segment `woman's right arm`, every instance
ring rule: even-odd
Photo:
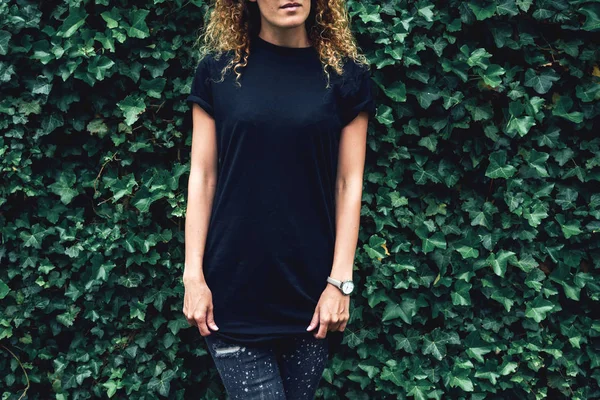
[[[210,335],[207,324],[214,330],[218,329],[214,321],[213,313],[212,294],[206,283],[203,272],[203,258],[208,227],[217,180],[217,150],[215,120],[197,104],[192,105],[193,133],[191,151],[191,165],[188,186],[188,193],[185,223],[185,263],[183,277],[183,281],[185,288],[184,306],[183,311],[189,323],[198,327],[202,336]]]

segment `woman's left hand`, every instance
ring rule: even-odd
[[[309,326],[308,325],[307,331],[314,329],[318,323],[319,327],[318,331],[314,336],[316,339],[325,339],[327,331],[344,331],[349,318],[349,314],[350,296],[344,295],[338,288],[328,283],[321,295]]]

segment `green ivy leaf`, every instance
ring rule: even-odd
[[[581,84],[576,86],[576,95],[581,101],[586,102],[591,102],[595,101],[600,100],[600,83],[588,82],[589,83]]]
[[[146,108],[146,105],[144,101],[141,97],[132,94],[129,95],[123,100],[117,103],[117,105],[124,115],[126,124],[130,126],[134,124],[139,118],[140,114],[144,112]]]
[[[472,247],[466,246],[461,246],[456,249],[461,255],[463,259],[473,258],[477,258],[479,255],[479,251],[476,249]]]
[[[501,76],[505,74],[506,70],[499,65],[495,64],[490,64],[484,71],[479,73],[482,78],[486,84],[493,88],[498,87],[502,82]]]
[[[386,251],[387,250],[386,245],[386,240],[376,235],[370,237],[368,244],[363,245],[363,247],[370,257],[372,258],[381,260],[387,256]]]
[[[53,183],[48,185],[48,187],[52,193],[59,195],[60,199],[63,204],[69,204],[72,200],[79,192],[75,189],[74,189],[76,181],[76,174],[72,171],[64,171],[60,173],[58,180]]]
[[[496,7],[499,15],[503,15],[514,16],[518,15],[519,12],[515,2],[515,0],[496,0]]]
[[[113,7],[110,11],[106,11],[100,14],[107,24],[107,28],[112,29],[117,28],[119,25],[119,21],[121,20],[121,16],[119,12],[119,8]]]
[[[568,120],[575,123],[581,123],[583,120],[583,113],[579,112],[569,112],[573,105],[573,101],[570,97],[566,96],[561,96],[557,102],[552,110],[552,115],[560,117]]]
[[[440,91],[435,88],[426,88],[422,90],[410,90],[409,93],[413,94],[417,99],[420,105],[423,109],[427,109],[431,106],[432,102],[438,100],[441,96]]]
[[[555,307],[553,303],[548,300],[543,299],[541,296],[537,296],[534,300],[526,303],[526,309],[525,316],[532,319],[536,322],[540,322],[546,318],[547,313],[553,311]]]
[[[442,232],[436,232],[430,237],[426,237],[422,239],[422,250],[424,254],[426,254],[432,251],[437,248],[445,249],[447,245],[445,237]]]
[[[0,299],[4,299],[10,291],[10,289],[8,285],[1,279],[0,280]]]
[[[472,287],[472,285],[464,281],[460,280],[455,283],[455,290],[451,293],[452,303],[457,306],[471,306],[471,298],[469,292]]]
[[[402,349],[410,354],[414,354],[418,349],[422,336],[418,331],[413,329],[409,329],[405,334],[394,334],[393,337],[396,342],[395,349]]]
[[[477,332],[471,332],[465,339],[464,344],[466,348],[466,352],[468,356],[472,358],[481,363],[485,363],[484,355],[490,353],[493,349],[491,345],[481,340],[481,335]]]
[[[107,75],[111,69],[115,64],[111,59],[105,56],[99,56],[91,59],[88,65],[88,70],[94,77],[98,81],[102,81]]]
[[[472,2],[467,3],[468,7],[472,10],[476,17],[478,21],[484,20],[490,18],[495,14],[496,10],[496,4],[491,4],[483,6],[478,3]]]
[[[0,55],[4,55],[8,54],[9,47],[9,43],[11,36],[12,36],[10,32],[4,30],[0,30]]]
[[[532,87],[536,92],[540,94],[544,94],[548,92],[552,86],[554,82],[558,81],[560,77],[553,70],[549,69],[544,69],[539,75],[532,69],[528,69],[525,74],[525,80],[524,85],[528,87]]]
[[[419,140],[418,144],[426,148],[432,152],[435,152],[437,147],[438,141],[437,137],[436,137],[432,135],[428,135],[428,136],[423,137]]]
[[[512,165],[507,165],[506,161],[507,157],[506,152],[507,151],[502,150],[494,152],[490,156],[490,163],[485,173],[485,175],[493,179],[498,178],[507,179],[511,177],[516,173],[516,169]]]
[[[149,10],[141,9],[132,9],[129,14],[130,25],[127,31],[128,36],[130,37],[142,39],[149,37],[150,35],[149,29],[145,21],[146,18],[150,12]]]
[[[546,162],[549,157],[549,153],[539,152],[532,149],[526,156],[526,160],[529,166],[536,172],[539,177],[548,177],[549,175],[546,169]]]
[[[145,91],[151,97],[160,99],[163,94],[167,79],[163,78],[156,78],[151,80],[142,79],[142,82],[140,86],[140,90]]]
[[[430,354],[438,360],[442,360],[445,356],[447,351],[447,344],[460,344],[460,339],[457,333],[453,332],[449,333],[441,331],[440,328],[435,328],[432,333],[424,336],[422,351],[424,355]]]
[[[81,310],[79,307],[74,306],[70,306],[68,310],[65,312],[58,315],[57,314],[56,320],[63,325],[67,327],[72,327],[77,316]]]
[[[75,7],[71,8],[68,16],[64,21],[57,31],[57,35],[66,38],[68,38],[75,34],[80,27],[83,26],[88,15],[85,10],[81,7]]]
[[[582,230],[580,228],[580,220],[572,220],[566,223],[564,215],[558,214],[555,219],[559,224],[565,238],[568,239],[574,236],[581,234]]]
[[[503,278],[507,269],[507,265],[509,261],[513,263],[515,259],[515,253],[511,251],[501,250],[497,254],[491,253],[486,260],[486,261],[492,268],[495,274]]]
[[[463,374],[459,376],[454,375],[450,380],[450,385],[453,387],[459,387],[463,390],[467,392],[470,392],[474,391],[473,383],[470,379],[466,374]]]
[[[518,132],[521,137],[525,136],[536,123],[532,116],[523,116],[525,117],[517,118],[511,117],[507,126],[507,132],[511,137],[515,135],[513,134]]]
[[[382,321],[388,321],[399,318],[408,324],[412,324],[412,317],[416,316],[417,307],[417,303],[415,299],[406,298],[402,300],[400,304],[394,303],[388,303],[385,308],[382,317]]]
[[[586,19],[584,25],[583,23],[582,29],[588,31],[595,31],[600,29],[600,4],[595,4],[589,3],[591,4],[584,4],[579,8],[578,12],[585,15]]]

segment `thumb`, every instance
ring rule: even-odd
[[[208,308],[207,317],[207,323],[213,330],[217,330],[219,329],[215,322],[214,321],[213,307],[212,306]]]
[[[319,312],[318,308],[317,308],[314,313],[311,321],[308,327],[307,326],[307,331],[309,331],[313,329],[317,326],[319,319]]]

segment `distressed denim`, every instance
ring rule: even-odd
[[[229,342],[213,334],[204,337],[209,351],[224,385],[229,399],[234,400],[240,399],[247,400],[313,400],[320,381],[328,360],[328,341],[324,339],[315,339],[312,335],[302,336],[294,336],[272,340],[261,344],[245,345]]]

